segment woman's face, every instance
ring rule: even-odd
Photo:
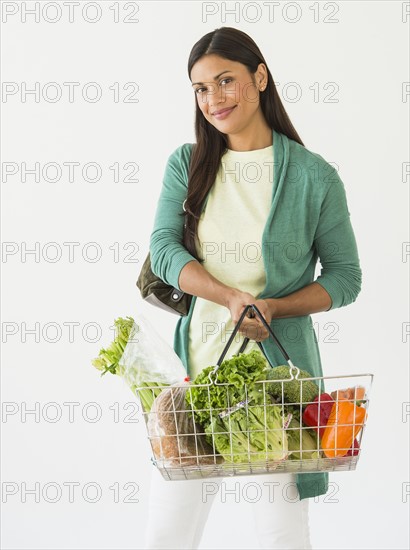
[[[260,107],[259,98],[259,86],[266,87],[267,81],[267,72],[264,64],[260,64],[255,74],[256,84],[252,81],[252,77],[246,66],[241,63],[226,59],[214,54],[202,56],[193,66],[191,72],[191,82],[197,99],[198,105],[207,121],[224,134],[234,134],[240,132],[249,124]],[[217,113],[226,109],[226,112]]]

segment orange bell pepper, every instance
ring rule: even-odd
[[[334,458],[338,456],[344,456],[352,446],[356,436],[364,424],[366,417],[366,408],[355,405],[353,402],[343,400],[334,402],[332,408],[326,427],[324,431],[321,443],[325,456],[329,458]]]
[[[331,393],[331,397],[336,401],[337,400],[341,401],[342,400],[363,400],[365,397],[365,388],[362,386],[356,386],[354,387],[350,387],[346,389],[340,390],[335,391]]]

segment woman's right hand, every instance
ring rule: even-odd
[[[250,304],[255,304],[268,324],[270,324],[272,319],[270,311],[267,303],[265,300],[256,298],[251,294],[247,292],[243,292],[233,288],[227,295],[226,307],[230,310],[232,321],[236,325],[245,307]],[[242,321],[241,325],[238,330],[242,334],[250,339],[257,341],[261,341],[265,339],[269,336],[269,332],[265,327],[259,317],[251,318],[247,316]]]

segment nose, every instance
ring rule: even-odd
[[[204,95],[203,93],[201,100],[203,103],[207,103],[208,107],[211,112],[218,109],[225,101],[226,95],[224,88],[218,88],[218,86],[214,84],[211,84],[210,87]]]

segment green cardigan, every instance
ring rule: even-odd
[[[273,129],[274,173],[271,209],[262,236],[262,253],[266,274],[266,286],[257,298],[277,298],[285,296],[315,281],[325,288],[332,300],[331,309],[342,307],[354,302],[361,289],[362,276],[355,237],[352,228],[343,184],[337,172],[324,158]],[[153,272],[168,284],[180,289],[178,280],[180,272],[187,263],[195,259],[182,244],[183,221],[182,206],[187,194],[188,166],[193,143],[185,143],[177,148],[168,158],[150,240],[151,267]],[[294,364],[316,376],[323,376],[319,350],[311,315],[271,320],[271,328],[289,355]],[[297,474],[297,485],[300,499],[321,495],[328,491],[328,472]],[[188,353],[189,325],[196,299],[194,295],[188,315],[180,318],[176,324],[173,347],[189,373]],[[271,337],[261,343],[272,364],[279,365],[286,362]],[[321,266],[320,275],[315,279],[315,268],[319,258]]]

